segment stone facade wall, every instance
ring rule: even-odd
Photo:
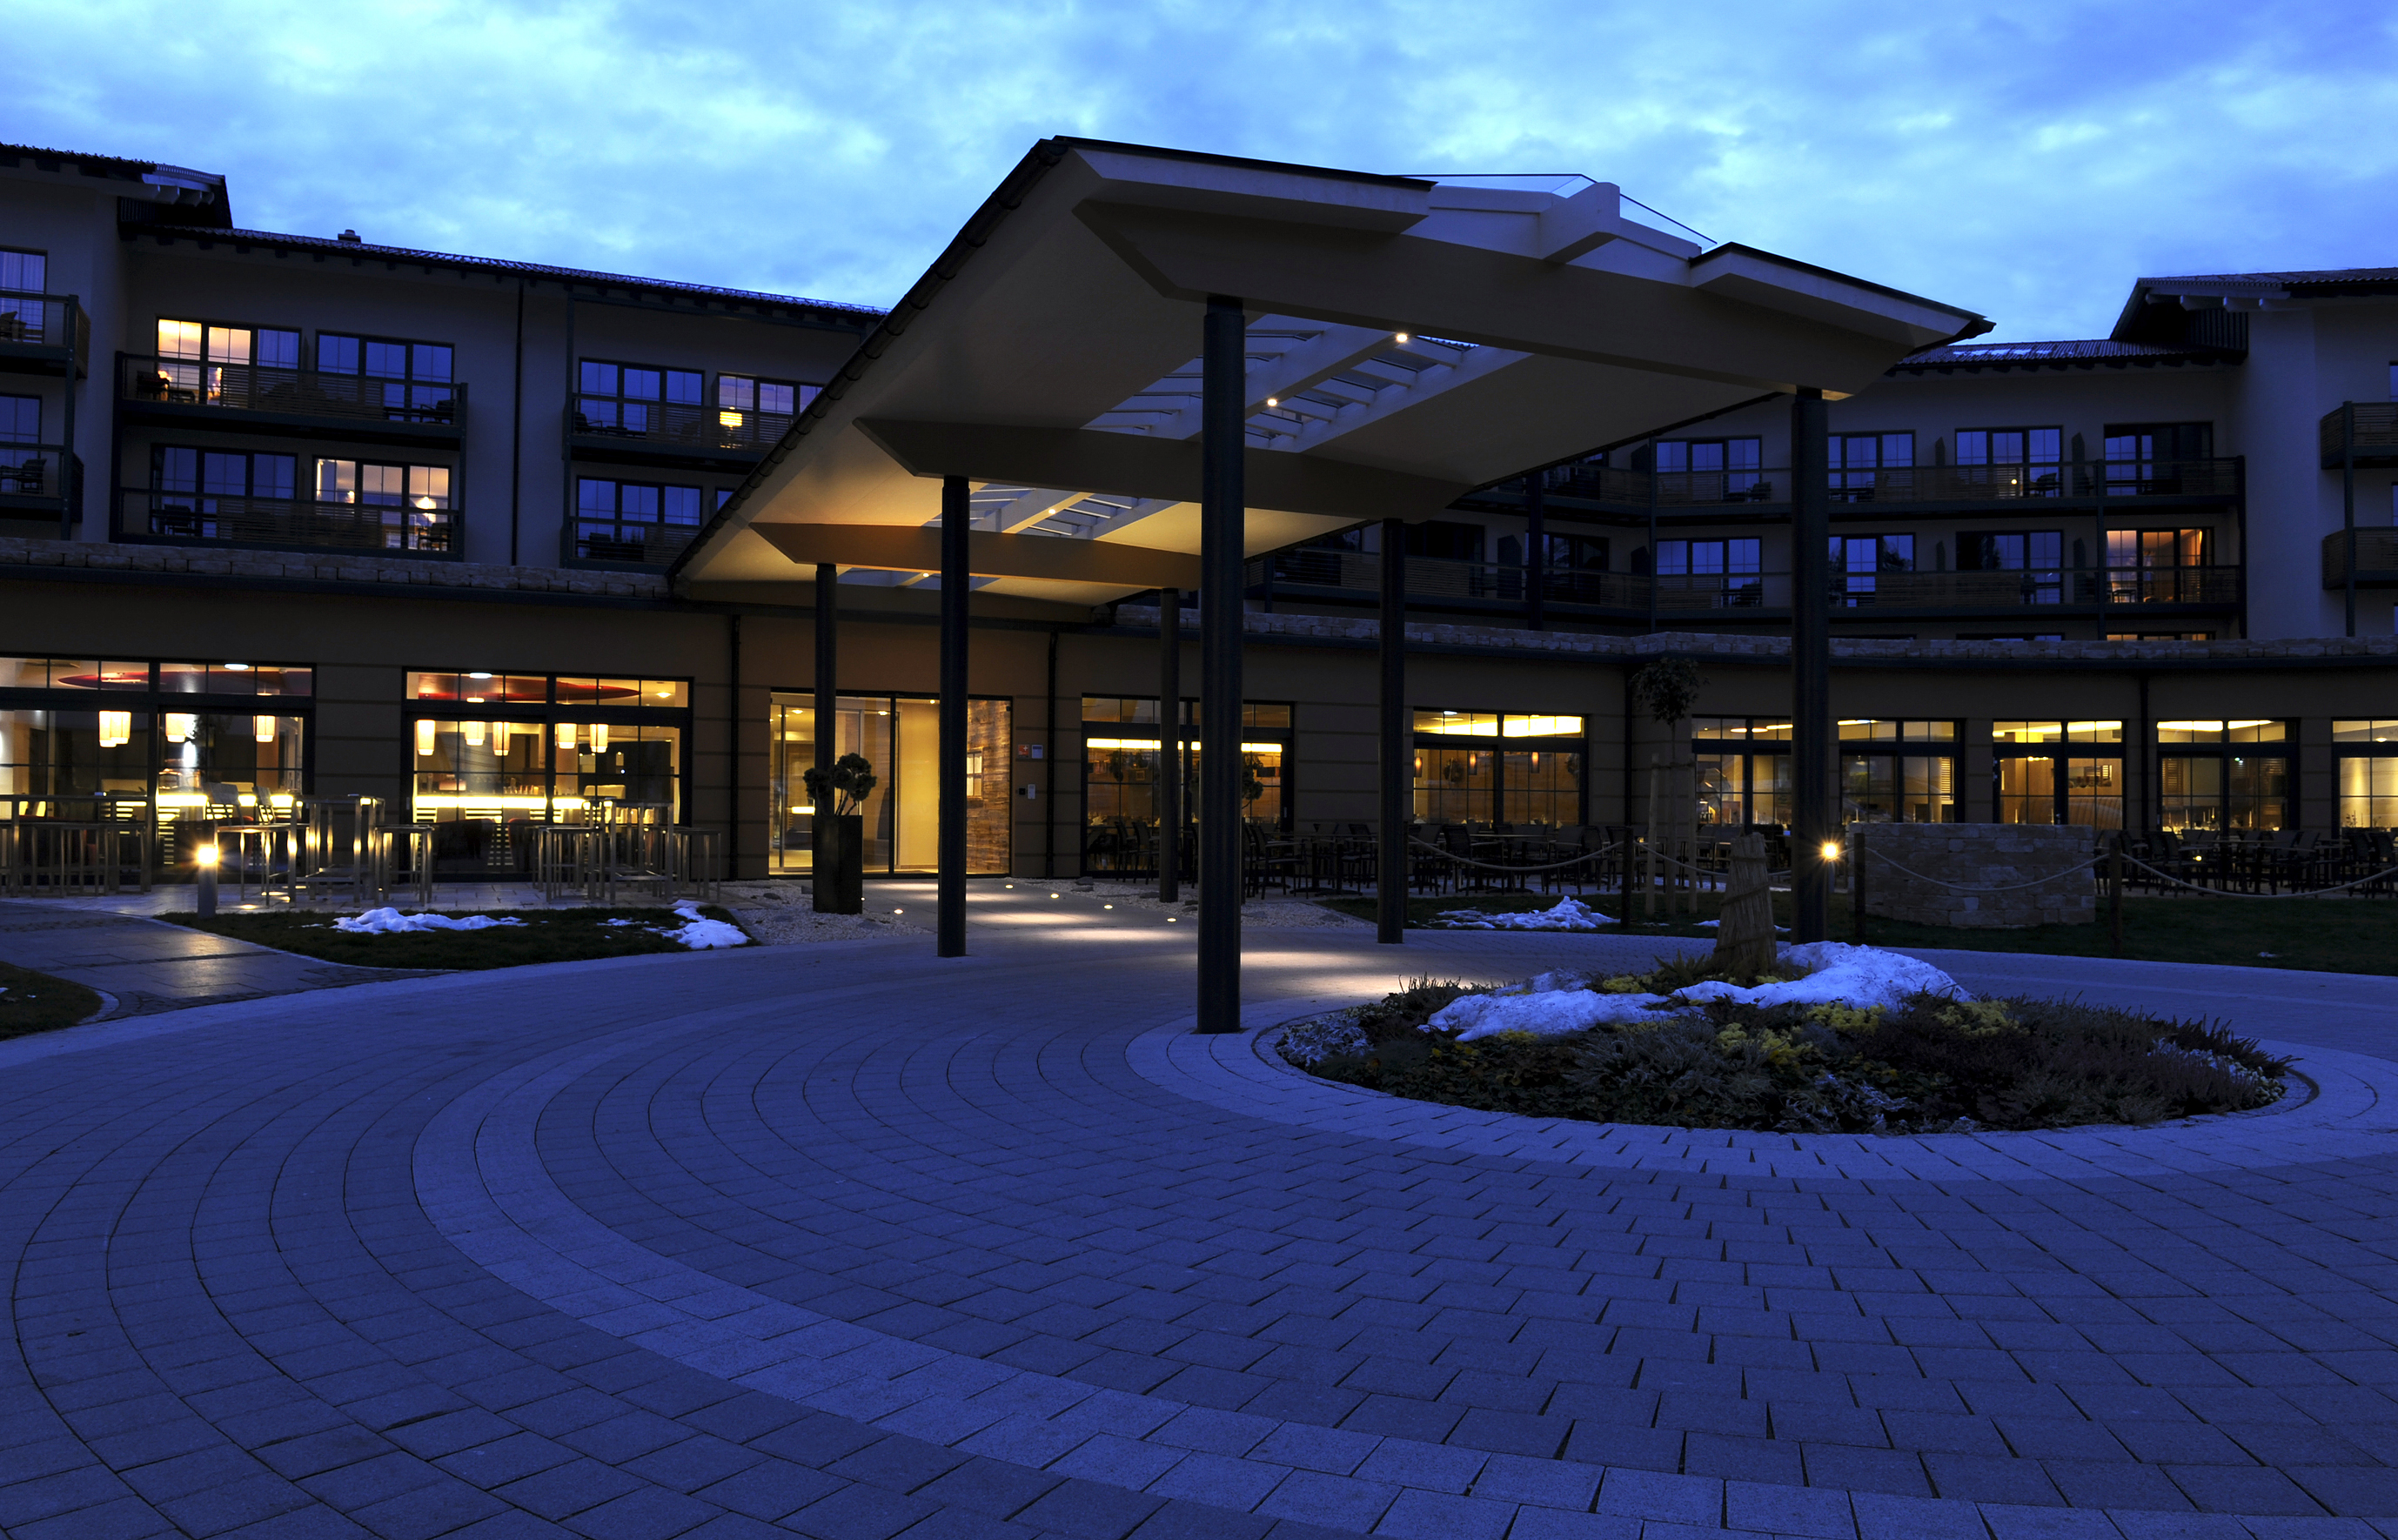
[[[2088,861],[2095,845],[2094,831],[2081,827],[2009,824],[1874,824],[1852,827],[1852,835],[1862,840],[1866,871],[1866,912],[1870,915],[1963,929],[2095,923],[2096,884]],[[1938,884],[2009,889],[1996,893],[1960,891]]]

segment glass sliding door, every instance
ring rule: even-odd
[[[857,810],[862,820],[862,867],[869,875],[923,873],[937,871],[939,720],[936,697],[845,695],[837,698],[832,757],[858,753],[871,763],[877,784]],[[814,807],[806,789],[805,773],[815,763],[816,724],[812,695],[777,693],[770,702],[769,869],[781,873],[804,874],[812,870]],[[967,779],[967,857],[970,874],[1005,874],[1012,867],[1012,835],[1008,769],[1012,757],[1012,701],[977,698],[968,702]]]

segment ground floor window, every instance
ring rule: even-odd
[[[1948,720],[1889,719],[1847,719],[1838,723],[1844,822],[1957,822],[1956,781],[1958,723]]]
[[[842,696],[836,700],[833,755],[860,754],[872,764],[877,785],[860,808],[863,824],[863,870],[869,874],[924,872],[937,870],[939,705],[936,696]],[[1005,874],[1012,867],[1012,826],[1009,781],[1012,749],[1012,702],[1005,699],[970,699],[967,708],[967,862],[970,874]],[[817,726],[813,695],[775,694],[771,697],[770,860],[777,871],[803,872],[812,869],[814,808],[806,790],[804,772],[815,763]]]
[[[1413,713],[1413,811],[1422,822],[1568,826],[1586,822],[1584,722],[1575,715],[1419,709]]]
[[[1159,831],[1156,796],[1163,749],[1157,696],[1084,696],[1083,702],[1084,827],[1084,869],[1135,874],[1157,870]],[[1249,701],[1243,708],[1241,798],[1244,820],[1252,826],[1281,831],[1291,826],[1294,709],[1289,703]],[[1182,751],[1179,767],[1179,866],[1186,873],[1193,870],[1200,786],[1199,702],[1188,697],[1179,703]]]
[[[2337,788],[2339,825],[2344,828],[2398,830],[2398,720],[2337,719],[2333,722],[2333,739],[2337,756]]]
[[[157,831],[156,856],[169,863],[185,858],[201,831],[214,825],[283,820],[305,793],[313,670],[305,665],[0,657],[0,816],[142,825]]]
[[[2071,825],[2110,830],[2123,828],[2122,723],[2001,720],[1993,724],[1995,800],[2000,822]]]
[[[688,681],[478,670],[417,670],[407,675],[410,711],[406,745],[411,818],[436,825],[435,854],[438,871],[528,870],[532,858],[531,829],[546,823],[635,822],[669,826],[683,823],[688,793]]]
[[[2171,831],[2259,831],[2291,828],[2289,753],[2295,736],[2284,720],[2162,720],[2156,724],[2161,827]]]
[[[1786,828],[1792,817],[1791,723],[1788,718],[1704,716],[1691,718],[1693,757],[1696,762],[1698,818],[1702,825],[1720,829],[1741,829],[1755,825]]]

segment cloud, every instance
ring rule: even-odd
[[[2398,158],[2398,32],[2385,7],[2351,5],[2154,7],[1970,1],[1941,7],[1725,0],[1705,7],[1574,4],[505,4],[416,0],[367,7],[230,0],[199,13],[161,4],[36,2],[11,14],[12,52],[58,66],[17,74],[0,137],[193,165],[231,175],[237,218],[258,227],[325,234],[353,226],[372,240],[870,303],[893,300],[1035,139],[1061,132],[1382,171],[1584,170],[1703,230],[1985,311],[2005,339],[2102,334],[2137,274],[2388,263]]]

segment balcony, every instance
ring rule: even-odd
[[[214,429],[347,440],[454,447],[461,442],[468,405],[465,384],[413,382],[258,365],[200,363],[151,357],[119,355],[119,393],[128,419]]]
[[[78,468],[63,446],[0,442],[0,517],[55,517],[61,512]]]
[[[461,553],[460,512],[451,509],[205,495],[127,488],[120,507],[119,538],[143,543],[165,542],[290,549],[342,549],[403,552],[418,558],[457,559]]]
[[[569,565],[664,571],[699,532],[694,525],[585,520],[572,522],[566,528],[564,560]]]
[[[29,290],[0,290],[0,371],[63,374],[71,359],[76,375],[83,375],[88,355],[88,317],[74,296],[49,295]]]
[[[2242,461],[2238,456],[2187,460],[2083,461],[2032,465],[1928,466],[1830,472],[1834,505],[1873,504],[1895,511],[1986,511],[2044,512],[2063,507],[2097,507],[2126,500],[2232,501],[2242,493]],[[1650,473],[1610,466],[1572,466],[1542,472],[1544,494],[1588,500],[1620,512],[1689,513],[1695,509],[1770,507],[1777,513],[1786,512],[1792,478],[1787,468]],[[1521,479],[1492,490],[1520,497],[1528,485]]]
[[[1898,572],[1833,576],[1831,603],[1836,613],[1864,610],[1913,615],[2031,610],[2088,615],[2134,608],[2231,609],[2240,601],[2241,568],[2234,566],[2179,568],[2068,568],[2031,572]],[[1790,611],[1792,578],[1788,573],[1645,574],[1557,570],[1543,574],[1543,603],[1563,615],[1596,619],[1646,618],[1652,603],[1660,619],[1716,612],[1727,619],[1784,620]],[[1315,599],[1355,604],[1379,592],[1381,559],[1368,553],[1292,549],[1247,563],[1249,591],[1301,601]],[[1410,558],[1406,565],[1409,603],[1434,609],[1483,611],[1504,620],[1522,615],[1529,590],[1527,573],[1517,565]]]
[[[2398,527],[2358,528],[2354,533],[2356,558],[2355,584],[2360,588],[2398,588]],[[2347,561],[2348,533],[2343,531],[2325,535],[2321,542],[2322,580],[2324,590],[2345,590],[2348,579]]]
[[[778,441],[795,419],[795,415],[670,403],[613,402],[619,417],[613,424],[587,411],[569,408],[564,420],[570,455],[576,460],[659,465],[679,465],[700,469],[748,469]]]
[[[2324,468],[2339,469],[2348,462],[2344,417],[2353,412],[2353,465],[2360,467],[2387,467],[2398,466],[2398,401],[2345,403],[2324,415],[2319,424],[2319,442]]]

